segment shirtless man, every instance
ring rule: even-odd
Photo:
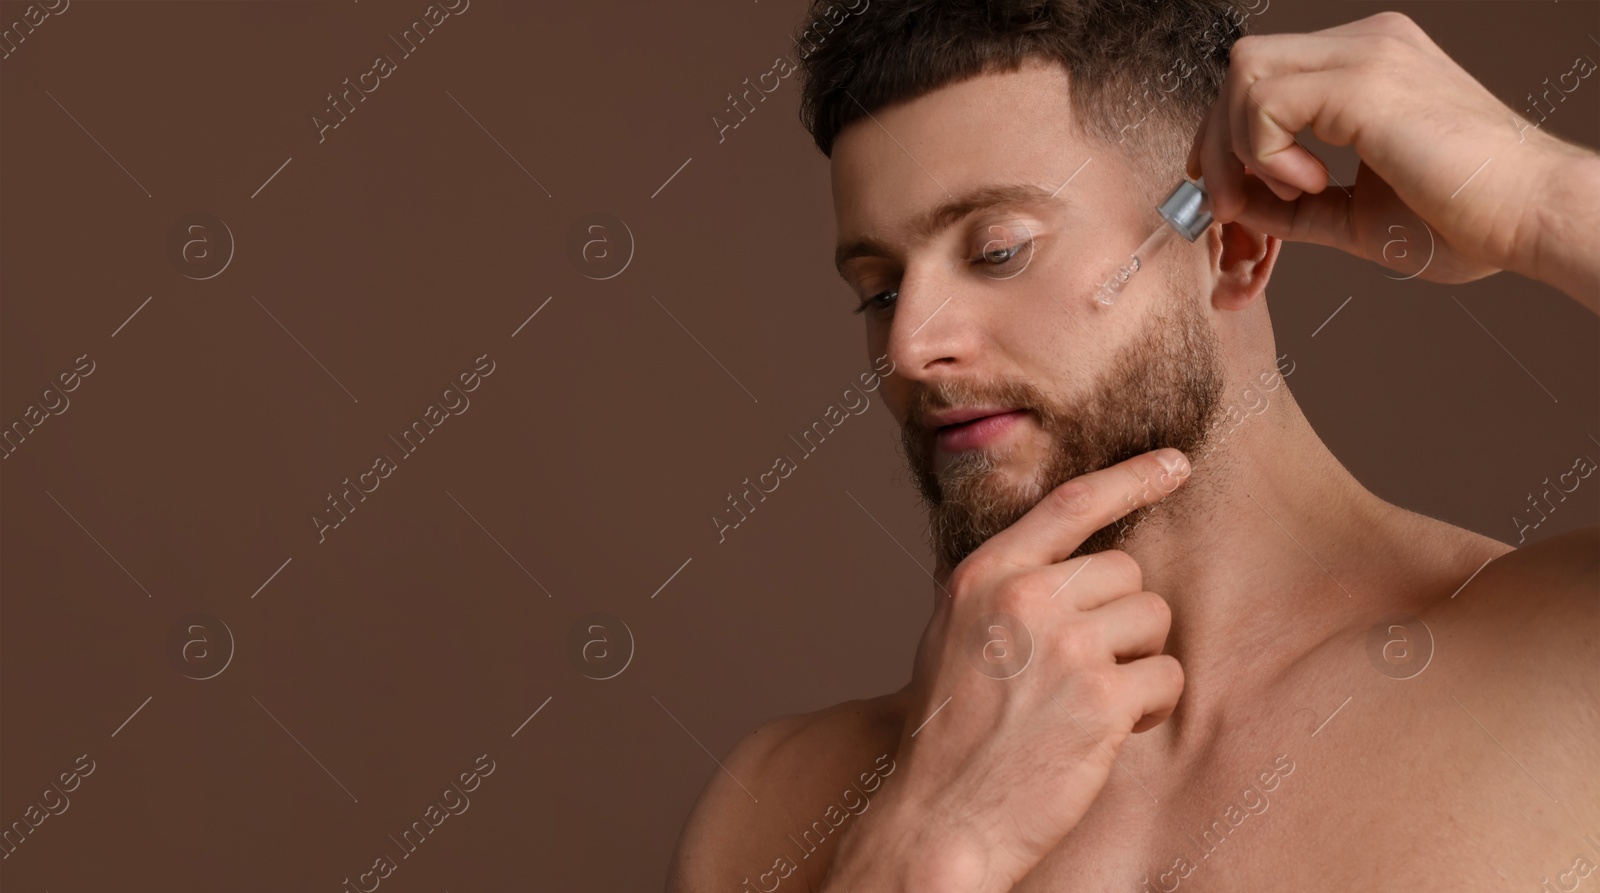
[[[1018,2],[940,0],[906,19],[890,19],[908,0],[872,0],[806,58],[802,117],[831,163],[842,275],[865,304],[869,353],[895,362],[884,388],[929,512],[937,564],[931,614],[906,686],[890,694],[765,723],[732,748],[690,814],[670,874],[671,891],[1130,891],[1600,891],[1600,526],[1519,548],[1385,503],[1362,487],[1325,447],[1291,398],[1268,318],[1265,290],[1283,238],[1333,246],[1413,275],[1424,252],[1391,266],[1383,250],[1398,224],[1436,247],[1420,279],[1462,283],[1505,270],[1547,283],[1600,313],[1600,155],[1556,138],[1514,114],[1454,63],[1409,18],[1389,12],[1309,35],[1239,36],[1242,15],[1211,2],[1025,4],[1058,10],[1022,30]],[[1090,298],[1105,274],[1158,223],[1152,209],[1185,170],[1204,176],[1217,221],[1192,244],[1177,237],[1106,307]],[[1302,130],[1356,150],[1364,163],[1348,196],[1291,135]],[[1595,469],[1583,458],[1556,484],[1569,493]],[[1152,104],[1133,89],[1146,77],[1169,96]],[[1022,63],[965,69],[984,58]]]

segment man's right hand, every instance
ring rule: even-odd
[[[1173,712],[1183,687],[1183,671],[1175,658],[1163,654],[1171,613],[1162,597],[1144,590],[1141,569],[1128,554],[1117,549],[1065,560],[1093,533],[1137,508],[1159,501],[1187,480],[1190,466],[1179,451],[1164,448],[1076,478],[1054,489],[1022,518],[971,553],[948,576],[949,602],[938,607],[919,646],[895,775],[873,810],[845,837],[823,890],[926,890],[1007,891],[1040,862],[1081,819],[1108,780],[1116,755],[1129,735],[1156,727]]]

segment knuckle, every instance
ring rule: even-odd
[[[1162,669],[1166,683],[1175,691],[1181,691],[1185,684],[1185,674],[1181,664],[1177,659],[1169,655],[1159,655],[1158,664]]]
[[[953,597],[973,592],[980,588],[993,574],[994,560],[980,550],[974,552],[958,564],[948,578],[949,588]]]
[[[1151,624],[1163,630],[1169,629],[1172,617],[1171,609],[1168,603],[1160,596],[1153,592],[1144,592],[1140,594],[1141,609],[1148,617]]]
[[[1409,16],[1401,12],[1393,10],[1387,10],[1374,15],[1373,19],[1387,28],[1404,33],[1413,33],[1422,31],[1420,26]]]
[[[1264,35],[1249,34],[1239,37],[1232,45],[1229,55],[1229,69],[1248,69],[1260,53]]]
[[[1086,519],[1091,515],[1095,501],[1093,490],[1088,483],[1078,480],[1071,480],[1053,489],[1048,496],[1054,509],[1070,520]]]
[[[1102,571],[1110,573],[1114,581],[1121,585],[1136,589],[1141,587],[1142,579],[1142,570],[1136,560],[1124,550],[1114,549],[1096,554],[1096,560],[1102,564]]]

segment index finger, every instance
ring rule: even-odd
[[[972,554],[985,553],[1013,565],[1041,566],[1065,560],[1094,532],[1141,507],[1158,502],[1186,481],[1191,468],[1186,457],[1177,449],[1164,448],[1139,455],[1114,465],[1081,475],[1054,488],[1020,519],[979,546]]]

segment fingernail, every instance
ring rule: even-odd
[[[1164,450],[1157,454],[1158,460],[1168,473],[1178,475],[1187,474],[1189,467],[1188,462],[1181,452],[1174,450]]]

